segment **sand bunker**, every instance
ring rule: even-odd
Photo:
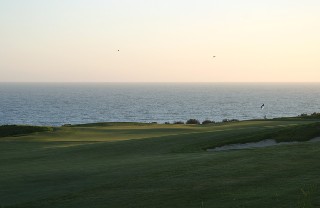
[[[277,143],[276,140],[272,139],[267,139],[269,140],[264,140],[262,141],[249,143],[239,144],[232,144],[214,148],[212,149],[207,149],[207,151],[218,151],[235,150],[248,149],[255,148],[259,148],[272,146],[283,145],[293,144],[302,143],[300,142],[281,142]],[[306,142],[320,142],[320,137],[317,137]]]

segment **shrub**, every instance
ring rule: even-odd
[[[212,124],[216,122],[214,121],[208,120],[204,120],[202,123],[203,125],[208,124]]]
[[[229,122],[239,122],[239,120],[237,119],[233,119],[229,120]]]
[[[309,115],[305,113],[300,114],[298,117],[309,118],[320,118],[320,113],[315,112]]]
[[[236,119],[223,119],[222,121],[223,123],[230,122],[237,122],[240,120]]]
[[[187,120],[186,124],[200,124],[200,121],[196,119],[191,119]]]
[[[176,121],[172,124],[184,124],[184,122],[182,121]]]
[[[166,122],[163,124],[170,124],[170,122]]]
[[[320,117],[320,113],[315,112],[310,115],[313,117]]]

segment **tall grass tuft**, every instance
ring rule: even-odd
[[[316,185],[313,185],[309,186],[305,186],[305,187],[300,189],[301,193],[300,192],[299,203],[299,208],[313,208],[315,207],[312,202],[315,196],[316,190],[317,190],[317,186]]]

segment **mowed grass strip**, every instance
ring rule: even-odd
[[[201,207],[202,202],[207,207],[300,207],[306,201],[315,207],[320,206],[320,198],[318,173],[320,172],[320,143],[305,143],[248,150],[217,152],[205,152],[206,148],[234,142],[262,139],[267,135],[279,135],[283,138],[287,135],[302,138],[316,135],[319,125],[314,121],[250,121],[218,125],[138,125],[134,124],[64,127],[58,128],[53,131],[18,137],[5,137],[0,140],[0,205],[4,207]],[[307,195],[303,194],[303,189]]]

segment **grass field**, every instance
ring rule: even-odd
[[[263,148],[218,152],[207,152],[206,149],[229,144],[272,139],[279,141],[305,141],[320,135],[320,120],[300,119],[279,119],[275,120],[247,121],[210,125],[178,125],[123,123],[104,123],[62,127],[47,128],[43,131],[24,134],[20,132],[16,135],[0,134],[0,207],[93,207],[123,208],[128,207],[177,207],[182,208],[211,207],[218,208],[257,207],[261,208],[282,207],[290,208],[307,207],[320,207],[320,142],[311,143],[307,142]]]

